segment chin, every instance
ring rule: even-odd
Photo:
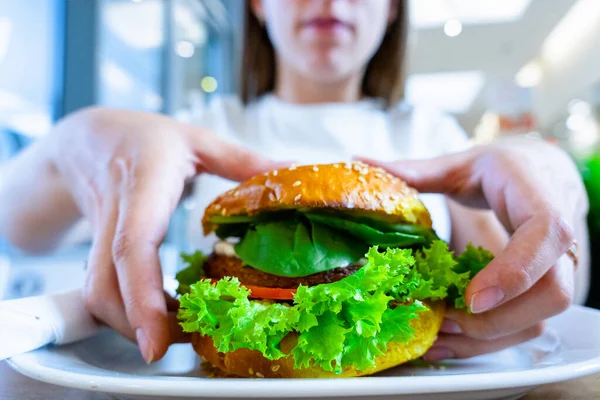
[[[348,60],[347,57],[341,57],[333,52],[329,52],[325,53],[320,53],[313,56],[304,68],[304,74],[312,80],[324,84],[332,84],[342,82],[352,76],[360,70],[360,66],[355,66],[355,60]]]

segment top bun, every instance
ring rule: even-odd
[[[202,223],[206,236],[214,231],[217,226],[210,220],[215,216],[253,215],[264,212],[308,208],[340,210],[391,222],[416,224],[428,228],[432,227],[430,214],[418,197],[418,192],[399,179],[391,175],[381,168],[376,168],[360,162],[321,165],[293,166],[253,177],[221,195],[206,208]]]

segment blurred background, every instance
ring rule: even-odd
[[[203,105],[215,94],[236,92],[241,50],[243,0],[0,0],[0,162],[9,158],[46,133],[54,122],[70,112],[94,104],[163,113],[183,118],[189,109]],[[598,154],[600,96],[600,0],[411,0],[412,27],[406,97],[408,101],[432,105],[454,115],[475,143],[483,143],[505,135],[532,135],[555,143],[566,149],[578,163],[590,195],[591,209],[589,220],[594,264],[592,270],[600,271],[600,258],[593,246],[600,232],[600,158]],[[78,285],[82,278],[86,247],[82,245],[60,250],[50,260],[22,255],[0,239],[0,298],[12,298]],[[171,229],[164,257],[175,257],[178,240],[177,229]],[[588,304],[600,308],[599,294],[592,292]],[[50,262],[59,266],[49,275],[40,265]],[[600,273],[596,272],[592,278],[598,283]],[[184,217],[176,214],[173,224]],[[20,267],[7,269],[9,262]]]

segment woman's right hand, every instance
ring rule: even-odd
[[[280,166],[255,154],[224,142],[208,132],[175,121],[163,116],[122,110],[88,109],[68,117],[56,126],[50,145],[52,161],[65,187],[83,216],[91,222],[93,229],[93,243],[88,262],[87,280],[84,289],[85,305],[95,317],[130,339],[137,341],[144,359],[149,362],[161,359],[170,344],[180,339],[175,318],[178,303],[164,293],[158,249],[166,233],[170,217],[179,201],[186,182],[199,173],[209,173],[233,180],[241,180]]]

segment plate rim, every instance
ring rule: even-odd
[[[259,379],[231,378],[224,380],[170,376],[146,377],[118,376],[92,376],[82,372],[66,371],[35,363],[35,351],[6,360],[9,366],[21,374],[48,383],[78,389],[118,394],[207,398],[263,397],[267,398],[314,397],[373,396],[468,392],[528,388],[574,379],[600,372],[600,356],[577,362],[543,368],[515,371],[477,373],[454,375],[416,376],[384,376],[332,379],[280,379],[266,380],[270,383],[265,386],[265,380]],[[594,318],[600,318],[600,310],[574,305],[564,313],[572,312],[592,314]],[[223,381],[230,388],[223,394]]]

